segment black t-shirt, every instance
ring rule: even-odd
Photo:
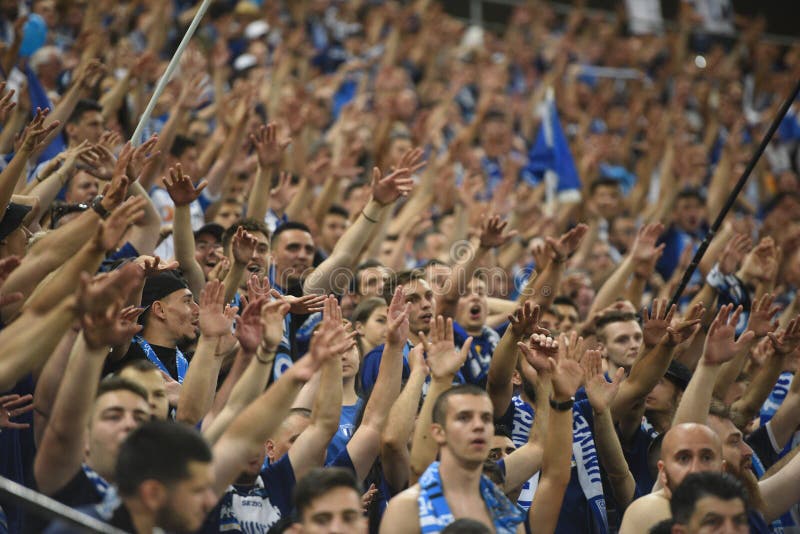
[[[118,502],[115,508],[109,508],[107,504],[83,507],[79,508],[79,511],[89,516],[102,521],[125,532],[134,533],[136,532],[131,515],[123,503]],[[47,534],[77,534],[84,531],[82,529],[60,522],[54,522],[46,530],[38,531]]]
[[[107,360],[104,369],[103,374],[116,373],[129,363],[138,359],[147,359],[145,353],[138,343],[132,342],[128,351],[121,359],[114,361]],[[177,350],[174,348],[163,347],[156,345],[150,344],[157,357],[165,366],[173,380],[178,380],[177,363]]]
[[[78,468],[78,470],[73,478],[63,487],[51,496],[54,500],[70,507],[75,508],[90,505],[94,505],[102,502],[103,497],[98,491],[96,487],[88,478],[82,468]],[[43,532],[48,522],[37,516],[30,514],[26,518],[25,529],[25,533],[36,534]]]

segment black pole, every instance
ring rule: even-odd
[[[800,79],[798,79],[795,87],[781,107],[756,151],[751,158],[742,175],[731,192],[725,204],[695,254],[690,264],[686,270],[671,300],[670,305],[676,304],[705,253],[711,241],[722,224],[725,217],[733,206],[736,199],[748,180],[752,171],[765,150],[772,137],[800,91]]]

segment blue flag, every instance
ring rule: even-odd
[[[558,116],[555,103],[551,100],[546,103],[542,113],[542,122],[536,139],[528,154],[528,164],[521,174],[526,181],[532,185],[537,185],[543,181],[547,172],[552,172],[557,178],[554,191],[560,195],[567,193],[580,193],[581,185],[576,166]]]

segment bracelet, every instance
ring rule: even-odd
[[[572,397],[566,401],[560,402],[555,401],[551,396],[549,402],[551,408],[557,411],[564,412],[572,409],[575,401],[575,397]]]
[[[377,224],[379,220],[370,218],[365,212],[363,208],[361,211],[361,213],[365,219],[373,223]]]
[[[267,365],[274,361],[275,357],[276,349],[267,349],[261,346],[260,345],[257,351],[256,350],[255,356],[256,360],[260,363]],[[258,356],[262,354],[267,357],[263,359]]]

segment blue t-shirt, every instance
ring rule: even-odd
[[[230,486],[217,505],[208,516],[200,532],[206,534],[225,532],[248,534],[262,534],[267,532],[271,526],[283,517],[290,515],[292,511],[292,495],[296,481],[291,463],[287,454],[274,463],[263,469],[254,486]]]
[[[347,444],[352,437],[356,429],[355,424],[358,413],[364,402],[359,398],[354,405],[342,406],[341,411],[338,429],[334,435],[327,449],[325,465],[327,465],[335,459],[341,451],[345,449]]]

